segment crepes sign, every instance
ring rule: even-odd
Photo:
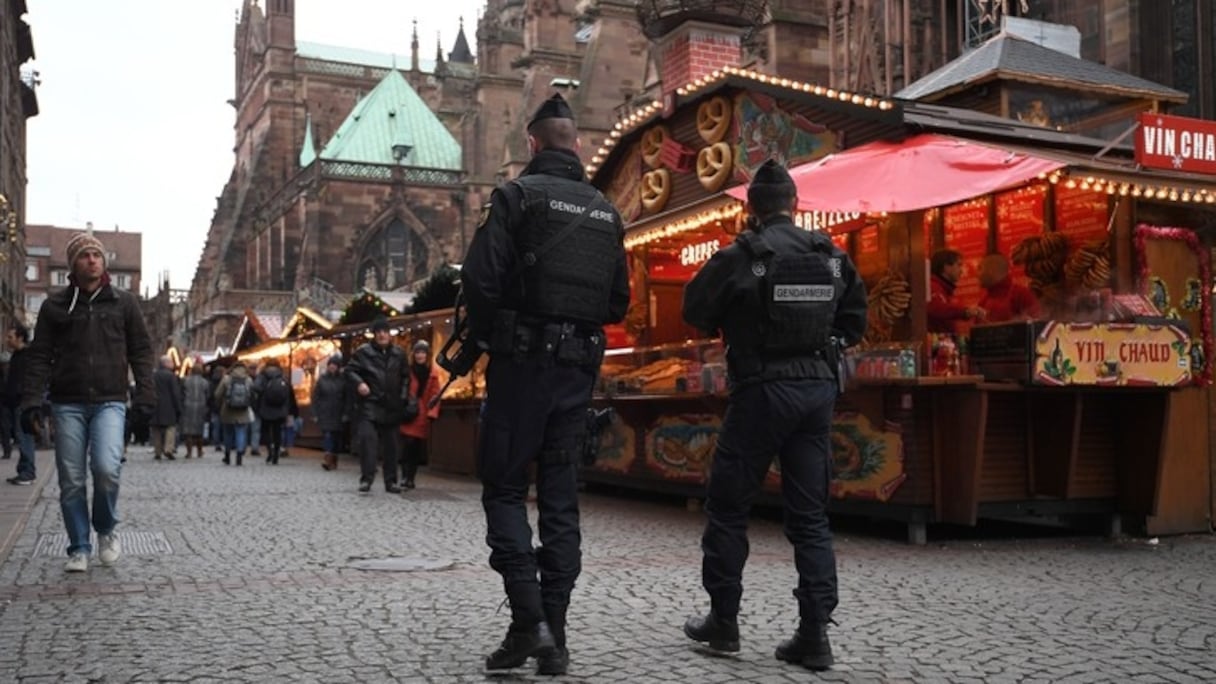
[[[1216,122],[1191,118],[1149,113],[1139,115],[1140,126],[1135,137],[1135,158],[1138,163],[1146,167],[1216,175]]]

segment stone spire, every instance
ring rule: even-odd
[[[416,72],[420,70],[420,66],[419,43],[417,25],[417,20],[416,17],[413,21],[413,27],[411,45],[411,71]]]

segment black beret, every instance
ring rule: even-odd
[[[531,129],[533,125],[542,120],[553,118],[574,119],[574,113],[560,93],[555,93],[552,97],[542,102],[528,123],[527,128]]]
[[[381,315],[376,317],[372,322],[370,328],[373,333],[381,331],[387,331],[391,329],[387,318]]]
[[[749,203],[763,202],[767,200],[771,202],[782,201],[787,201],[796,196],[796,185],[785,167],[771,158],[758,168],[754,174],[748,189],[747,194]]]

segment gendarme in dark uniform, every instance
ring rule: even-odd
[[[629,289],[621,218],[609,202],[584,179],[583,165],[576,153],[577,135],[572,112],[560,95],[555,95],[540,106],[527,128],[532,159],[519,178],[495,190],[462,265],[462,285],[467,301],[470,338],[490,352],[476,468],[482,483],[491,566],[502,576],[513,618],[503,644],[486,659],[487,670],[517,668],[535,655],[540,674],[564,674],[569,664],[564,631],[570,595],[582,565],[577,490],[577,463],[587,430],[586,414],[604,350],[603,324],[622,321],[628,305]],[[531,466],[535,464],[540,548],[534,548],[525,503]]]
[[[830,668],[833,658],[825,629],[837,604],[836,567],[826,509],[832,472],[830,433],[834,404],[838,391],[835,362],[839,347],[859,343],[866,326],[866,291],[851,261],[826,235],[797,228],[790,218],[796,204],[796,188],[785,168],[771,160],[758,169],[748,190],[750,226],[733,244],[716,253],[685,288],[683,319],[703,331],[720,331],[726,342],[731,394],[713,458],[706,505],[708,521],[702,539],[702,579],[712,605],[708,616],[690,618],[683,628],[688,637],[722,651],[739,651],[738,615],[742,592],[742,573],[748,553],[746,526],[750,508],[775,455],[781,467],[786,536],[794,546],[798,583],[795,590],[800,620],[796,634],[777,648],[776,658],[818,670]]]

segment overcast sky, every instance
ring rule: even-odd
[[[90,220],[98,231],[121,229],[143,233],[143,279],[154,294],[158,274],[169,273],[171,288],[189,288],[216,203],[232,167],[234,109],[226,103],[234,94],[234,31],[241,0],[27,0],[40,83],[37,90],[40,114],[28,121],[27,223],[83,228]],[[296,0],[296,39],[408,55],[413,19],[417,19],[423,58],[434,58],[437,32],[441,34],[445,56],[450,49],[463,14],[467,36],[474,51],[476,18],[485,0]]]

